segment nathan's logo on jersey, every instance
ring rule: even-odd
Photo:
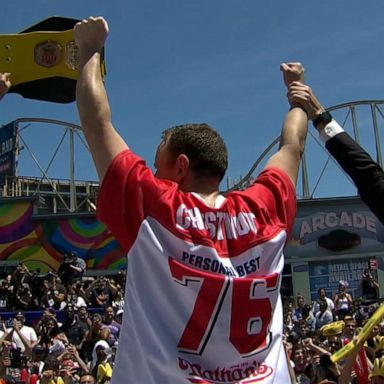
[[[210,212],[202,213],[197,207],[187,208],[185,204],[181,204],[178,208],[176,214],[176,225],[179,230],[208,230],[211,238],[219,240],[228,239],[235,239],[240,236],[244,236],[250,233],[256,234],[257,231],[255,215],[250,212],[240,212],[235,215],[231,215],[226,212]]]
[[[228,368],[224,367],[218,367],[214,370],[209,370],[204,368],[198,364],[194,364],[184,359],[179,357],[179,367],[188,375],[187,380],[192,383],[200,384],[214,383],[212,384],[224,383],[237,383],[241,380],[242,383],[247,384],[258,383],[270,376],[273,372],[273,369],[264,363],[257,363],[256,361],[248,365]]]

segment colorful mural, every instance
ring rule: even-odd
[[[30,269],[41,268],[42,271],[57,270],[63,259],[63,254],[74,251],[85,260],[88,269],[111,270],[126,268],[126,258],[119,245],[103,224],[98,221],[95,216],[89,217],[74,216],[66,219],[57,219],[53,216],[49,219],[40,220],[33,216],[33,201],[24,201],[8,199],[0,199],[0,261],[24,261]]]

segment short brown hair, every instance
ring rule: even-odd
[[[228,157],[226,145],[221,137],[215,129],[204,123],[196,123],[190,124],[180,125],[166,129],[161,135],[171,153],[176,157],[181,154],[185,154],[188,158],[190,162],[192,170],[196,172],[199,176],[216,176],[221,181],[225,174],[228,164]]]

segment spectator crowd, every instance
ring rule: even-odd
[[[336,383],[350,383],[354,384],[371,383],[384,383],[384,318],[372,328],[363,346],[356,349],[356,353],[352,353],[337,363],[333,363],[329,358],[350,342],[358,340],[358,334],[369,321],[382,302],[379,298],[378,284],[369,270],[365,270],[361,280],[359,297],[354,297],[348,291],[348,282],[340,281],[336,292],[330,298],[325,288],[320,288],[316,300],[310,303],[306,303],[305,297],[299,293],[294,300],[290,299],[286,301],[284,313],[284,342],[291,370],[291,376],[296,383],[319,383],[323,384]]]
[[[0,282],[0,304],[1,308],[0,337],[0,383],[55,384],[68,383],[97,384],[108,383],[111,379],[115,354],[118,342],[123,313],[124,300],[125,270],[121,270],[112,276],[84,277],[85,264],[76,254],[66,255],[58,271],[54,272],[42,273],[38,270],[29,270],[25,264],[20,263],[12,274],[5,276]]]
[[[65,257],[58,271],[43,274],[38,270],[30,270],[21,262],[13,273],[0,280],[0,302],[2,314],[13,312],[9,319],[2,318],[0,333],[1,356],[0,369],[0,383],[53,384],[71,383],[96,384],[108,383],[111,379],[122,319],[124,302],[125,270],[121,270],[112,276],[85,277],[84,273],[85,267],[76,255],[70,255]],[[348,290],[348,282],[340,280],[337,292],[329,296],[325,288],[319,289],[317,299],[307,304],[304,295],[299,294],[295,299],[285,297],[284,316],[284,341],[293,382],[302,383],[384,383],[384,320],[374,327],[359,354],[365,370],[361,371],[353,360],[347,381],[340,381],[348,362],[331,363],[329,357],[349,342],[354,339],[380,305],[378,286],[370,271],[366,270],[361,278],[360,297],[354,297]],[[26,313],[41,313],[28,323]]]

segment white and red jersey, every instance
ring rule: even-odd
[[[124,316],[112,380],[114,384],[131,383],[149,384],[188,383],[286,383],[290,381],[282,340],[283,317],[279,291],[284,261],[282,252],[296,212],[295,189],[287,175],[280,170],[271,168],[263,171],[247,190],[218,197],[215,208],[209,207],[197,194],[181,192],[176,183],[156,178],[140,157],[127,149],[115,157],[103,181],[98,202],[98,216],[108,227],[127,253],[128,261]]]

